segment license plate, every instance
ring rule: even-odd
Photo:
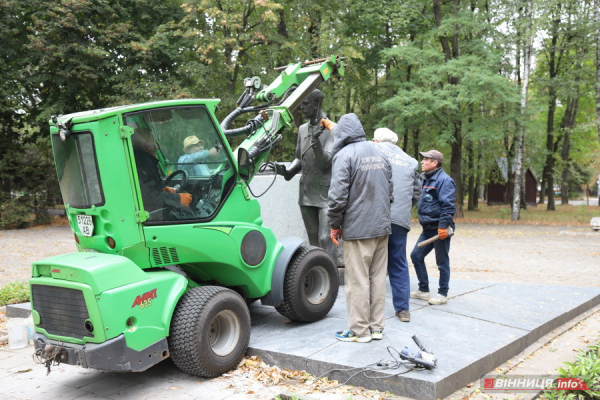
[[[77,223],[80,231],[84,236],[91,237],[93,234],[94,225],[93,223],[92,216],[88,215],[77,215]]]

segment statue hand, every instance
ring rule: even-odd
[[[324,127],[322,125],[315,129],[315,130],[312,134],[312,142],[316,142],[320,136],[324,131]]]
[[[278,163],[274,163],[275,167],[275,170],[276,174],[285,176],[287,171],[285,165]]]

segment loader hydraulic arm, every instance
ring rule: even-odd
[[[300,104],[320,83],[329,79],[334,76],[344,76],[344,65],[342,59],[336,56],[302,63],[291,64],[286,67],[276,68],[282,72],[269,86],[261,89],[259,78],[247,78],[244,82],[246,89],[238,101],[238,108],[228,115],[220,125],[227,136],[245,134],[246,138],[240,145],[235,153],[241,168],[247,171],[246,180],[251,180],[257,166],[263,162],[271,148],[281,140],[281,133],[283,129],[292,125],[294,112]],[[232,120],[243,113],[257,111],[258,115],[249,121],[244,127],[235,129],[227,129]],[[250,107],[253,101],[263,102],[264,106]]]

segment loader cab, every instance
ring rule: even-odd
[[[146,239],[138,224],[147,226],[187,224],[212,221],[216,217],[235,187],[237,174],[229,145],[224,138],[213,115],[218,100],[199,99],[195,100],[178,100],[110,108],[65,115],[51,125],[51,135],[55,164],[66,211],[79,251],[91,251],[128,256],[128,252],[138,254]],[[181,206],[179,202],[167,201],[168,196],[162,196],[164,186],[174,188],[180,193],[188,193],[193,198],[189,206]],[[191,135],[195,144],[202,143],[205,151],[185,152],[184,143]],[[154,179],[155,191],[146,190],[144,179],[149,174]],[[176,194],[169,194],[171,199],[180,197]]]
[[[143,210],[149,213],[145,225],[155,225],[212,220],[235,184],[235,170],[224,141],[213,119],[205,107],[198,105],[161,108],[124,113],[123,120],[125,125],[133,129],[131,140]],[[193,197],[189,206],[180,204],[180,193],[188,193]]]

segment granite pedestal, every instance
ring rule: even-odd
[[[432,350],[438,360],[436,368],[432,370],[414,371],[399,375],[407,369],[403,366],[398,369],[376,372],[358,373],[346,383],[417,399],[432,400],[445,397],[472,382],[519,353],[543,335],[600,303],[600,289],[592,288],[452,280],[448,304],[433,306],[422,300],[411,299],[411,322],[401,323],[394,315],[389,284],[386,295],[386,320],[383,340],[361,343],[336,341],[334,333],[347,328],[346,300],[342,287],[332,310],[324,320],[309,324],[289,322],[272,307],[263,306],[258,302],[251,306],[252,326],[249,354],[260,356],[268,364],[290,369],[304,370],[317,376],[325,375],[342,383],[368,365],[392,360],[405,346],[416,349],[412,336],[416,334],[425,347]],[[412,290],[416,290],[417,282],[412,281]]]

